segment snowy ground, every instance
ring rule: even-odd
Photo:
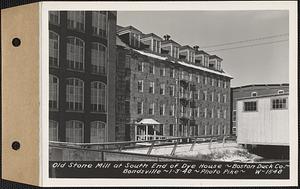
[[[191,152],[190,149],[192,144],[182,144],[178,145],[175,153],[173,157],[179,157],[193,159],[201,160],[220,161],[248,162],[252,162],[261,161],[262,157],[249,153],[246,149],[244,149],[235,142],[227,141],[223,147],[223,143],[213,142],[209,148],[209,143],[204,143],[196,144]],[[153,155],[162,155],[169,156],[171,153],[174,145],[170,145],[166,146],[154,147],[151,153]],[[149,147],[140,148],[123,150],[125,152],[129,152],[143,154],[147,154]]]

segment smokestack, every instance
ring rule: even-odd
[[[169,40],[170,39],[170,35],[166,34],[163,36],[163,37],[165,41]]]
[[[194,50],[198,51],[199,47],[200,46],[197,45],[193,46]]]

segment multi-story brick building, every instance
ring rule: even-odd
[[[142,139],[153,139],[153,134],[166,137],[173,136],[224,135],[230,133],[230,84],[231,76],[225,73],[222,69],[221,63],[222,59],[215,55],[211,55],[201,50],[196,46],[192,48],[188,45],[182,46],[170,39],[170,36],[166,35],[162,38],[152,33],[146,34],[131,26],[125,27],[118,26],[117,48],[116,103],[116,126],[117,140],[137,140],[136,136],[132,136],[132,132],[136,135],[143,134],[151,135],[151,137]],[[153,122],[158,122],[161,126],[152,126],[146,129],[138,125],[144,120],[150,120],[149,125]]]
[[[51,11],[49,14],[49,68],[50,75],[49,80],[49,117],[50,141],[83,142],[94,142],[115,141],[115,106],[114,102],[115,94],[116,46],[116,12],[96,11]]]
[[[236,110],[237,100],[243,98],[249,98],[253,97],[253,98],[262,96],[271,95],[275,95],[280,94],[289,93],[289,84],[255,84],[251,85],[247,85],[238,87],[231,88],[231,134],[236,135],[237,124],[236,123]]]

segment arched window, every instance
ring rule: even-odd
[[[49,66],[52,67],[59,67],[59,35],[56,33],[52,31],[50,31],[49,34]]]
[[[49,141],[58,141],[58,122],[53,120],[49,120]]]
[[[256,97],[257,96],[257,92],[251,92],[251,97]]]
[[[91,55],[92,73],[101,74],[106,74],[106,47],[98,43],[92,43],[91,54]]]
[[[59,94],[59,81],[58,77],[55,76],[50,74],[49,77],[49,109],[52,110],[58,110]]]
[[[105,135],[106,124],[100,121],[93,121],[95,122],[91,122],[91,143],[101,143],[106,141],[106,133]]]
[[[91,99],[92,111],[95,112],[106,112],[106,85],[104,83],[97,81],[95,81],[91,83]]]
[[[50,23],[57,25],[61,24],[60,23],[60,11],[49,11],[49,19]]]
[[[71,120],[66,122],[66,142],[81,143],[85,142],[84,141],[84,126],[83,122],[75,120]]]
[[[84,107],[84,83],[82,80],[75,78],[68,78],[67,80],[66,91],[66,95],[67,109],[73,111],[82,111]]]
[[[101,11],[93,11],[92,14],[92,26],[93,34],[102,37],[106,38],[107,24],[107,12]]]
[[[83,11],[67,11],[67,27],[70,29],[75,29],[80,31],[84,31],[85,29],[85,12]]]
[[[71,37],[67,37],[67,64],[69,69],[83,71],[84,69],[84,47],[85,49],[84,41],[78,38],[70,36]]]

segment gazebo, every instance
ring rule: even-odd
[[[133,125],[134,127],[134,139],[135,141],[146,140],[152,140],[159,139],[163,138],[163,125],[155,120],[153,119],[142,119],[142,120],[137,122]]]

